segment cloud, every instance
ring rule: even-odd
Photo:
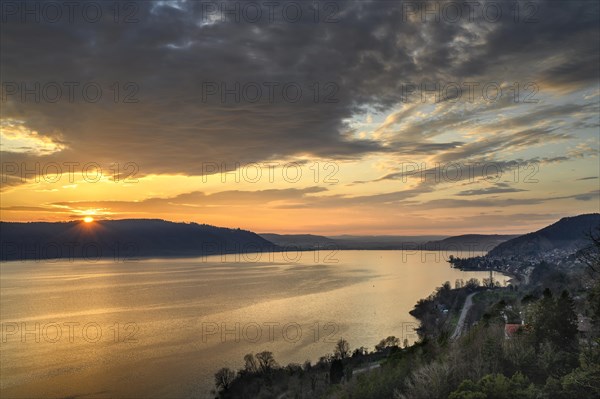
[[[307,12],[299,23],[287,23],[279,17],[274,23],[222,22],[218,19],[202,19],[202,2],[178,2],[177,7],[139,1],[135,24],[119,24],[107,19],[96,24],[59,22],[23,24],[10,20],[2,25],[3,82],[81,82],[99,82],[105,96],[95,105],[83,101],[79,90],[75,102],[19,102],[12,96],[3,106],[3,118],[23,119],[28,130],[39,132],[50,142],[61,142],[60,160],[107,162],[117,159],[139,163],[140,174],[163,173],[203,174],[202,162],[243,163],[302,156],[354,159],[373,153],[422,154],[446,154],[439,158],[462,157],[537,144],[542,140],[562,139],[569,135],[546,127],[520,131],[508,137],[490,137],[474,143],[427,141],[440,129],[464,120],[457,114],[411,126],[389,142],[376,139],[355,138],[347,120],[367,109],[390,110],[404,100],[400,87],[403,81],[508,81],[540,78],[550,85],[581,88],[597,80],[598,59],[587,38],[598,36],[598,27],[593,15],[597,5],[586,2],[540,2],[536,23],[516,23],[510,18],[487,24],[479,14],[476,21],[426,23],[404,17],[401,3],[376,1],[338,2],[338,23],[314,23]],[[236,101],[232,94],[224,104],[218,94],[203,100],[205,82],[222,83],[231,88],[253,82],[265,89],[264,82],[297,83],[304,92],[299,102],[285,101],[280,94],[271,104],[264,95],[258,102]],[[135,92],[124,87],[125,82],[135,82],[137,103],[114,102],[114,82],[118,82],[121,96]],[[543,109],[518,122],[540,120],[552,110]],[[554,116],[558,118],[579,111],[563,107]],[[315,102],[314,84],[319,82],[320,100]],[[414,115],[423,107],[417,106],[408,113]],[[336,102],[324,102],[328,96]]]
[[[283,202],[295,203],[310,199],[312,194],[325,193],[327,189],[320,187],[308,187],[300,189],[293,188],[285,189],[276,189],[249,191],[234,190],[218,192],[210,194],[198,191],[181,194],[168,198],[154,197],[139,201],[66,201],[51,203],[52,206],[74,210],[101,209],[114,213],[135,212],[181,212],[183,208],[189,210],[207,208],[249,207],[266,206]],[[13,208],[2,208],[8,210],[20,210]]]
[[[549,197],[519,198],[502,198],[495,196],[472,200],[455,199],[451,198],[429,200],[417,205],[417,208],[422,207],[429,209],[434,208],[438,209],[461,208],[492,208],[503,209],[514,206],[525,205],[538,205],[553,201],[574,199],[580,201],[589,201],[595,199],[600,199],[600,189],[586,193],[570,195]]]
[[[469,190],[461,191],[455,195],[462,196],[471,196],[482,195],[493,194],[506,193],[525,192],[529,190],[506,187],[499,187],[495,187],[478,189],[473,190]]]
[[[549,208],[561,200],[588,209],[599,194],[573,188],[571,180],[592,180],[589,158],[598,156],[599,107],[597,100],[599,53],[592,38],[598,37],[598,2],[535,1],[535,21],[515,20],[513,12],[502,3],[504,15],[498,22],[486,21],[479,9],[473,22],[464,17],[455,22],[406,16],[405,1],[350,0],[329,3],[337,6],[336,23],[326,23],[327,10],[322,9],[318,23],[308,8],[296,24],[282,19],[280,3],[274,22],[222,21],[221,16],[203,16],[205,1],[137,2],[136,23],[117,23],[110,17],[97,22],[22,23],[18,16],[0,24],[3,141],[0,150],[3,164],[39,165],[94,162],[109,170],[113,164],[137,164],[140,183],[135,189],[100,184],[91,188],[83,182],[62,182],[58,192],[35,193],[54,187],[2,172],[3,214],[72,215],[91,209],[109,216],[165,215],[201,221],[215,215],[214,223],[226,221],[232,211],[241,220],[275,223],[311,226],[329,222],[356,228],[393,229],[394,225],[452,227],[462,218],[465,226],[478,227],[481,219],[468,209],[476,206],[492,223],[503,224],[510,212],[542,222],[555,220]],[[167,178],[210,174],[205,165],[216,163],[230,170],[247,163],[274,161],[309,163],[337,162],[344,165],[336,176],[342,184],[289,189],[283,184],[207,186],[204,193],[182,183],[158,187]],[[544,184],[522,187],[504,185],[505,178],[526,165],[549,165],[539,174],[546,179],[554,166],[566,163],[581,173],[567,181],[560,173],[551,177],[559,182],[559,194]],[[405,92],[406,84],[460,84],[478,83],[475,101],[444,94],[431,101]],[[54,82],[64,89],[61,101],[34,101],[31,94],[22,102],[21,93],[6,94],[17,84],[29,88]],[[103,91],[99,102],[84,101],[82,86],[96,82]],[[494,102],[483,98],[480,89],[487,83],[497,84],[504,94]],[[77,82],[74,101],[67,100],[66,82]],[[241,6],[238,1],[219,1],[225,9]],[[297,102],[285,97],[299,88],[303,91]],[[262,95],[254,102],[247,99],[258,89]],[[513,226],[528,224],[514,216]],[[491,215],[495,206],[507,214]],[[540,215],[521,210],[535,207]],[[293,2],[306,8],[313,2]],[[456,176],[456,164],[463,170]],[[524,102],[531,97],[539,102]]]
[[[596,190],[588,193],[580,194],[573,196],[576,200],[581,201],[590,201],[596,199],[600,199],[600,190]]]

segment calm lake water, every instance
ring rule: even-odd
[[[210,397],[214,372],[222,367],[241,368],[245,353],[271,350],[279,364],[314,362],[322,355],[332,352],[335,341],[341,337],[348,340],[352,349],[362,346],[372,349],[381,339],[390,335],[415,341],[416,320],[408,313],[419,299],[427,296],[445,281],[487,277],[488,273],[459,271],[450,268],[443,258],[457,252],[351,251],[329,252],[324,251],[287,254],[268,254],[187,259],[157,259],[118,263],[111,261],[10,262],[0,264],[0,320],[2,324],[2,340],[0,344],[0,394],[1,398],[18,397],[93,398]],[[501,282],[509,278],[495,275]]]

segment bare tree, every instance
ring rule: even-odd
[[[336,344],[334,352],[335,357],[340,359],[344,359],[348,357],[349,357],[350,353],[349,343],[344,338],[340,338]]]
[[[452,370],[451,366],[446,363],[440,362],[433,362],[414,371],[406,384],[406,389],[404,393],[396,390],[394,396],[395,399],[434,399],[448,397],[450,384],[448,384]]]
[[[264,351],[256,354],[256,359],[258,360],[260,369],[265,374],[270,372],[273,368],[277,366],[277,364],[274,359],[272,352],[268,351]]]
[[[475,278],[470,278],[466,283],[465,287],[470,290],[472,290],[477,288],[481,285],[480,284],[479,280]]]
[[[227,390],[235,378],[235,372],[228,368],[221,368],[215,375],[215,384],[218,389]]]
[[[256,360],[253,354],[249,353],[244,356],[244,362],[245,362],[244,366],[244,370],[249,373],[256,373],[258,370],[258,366],[256,362]]]

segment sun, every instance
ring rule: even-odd
[[[84,217],[83,221],[86,223],[90,223],[94,221],[94,218],[90,216],[85,216],[87,217]]]

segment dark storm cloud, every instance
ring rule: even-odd
[[[299,23],[289,23],[278,17],[274,23],[224,22],[207,20],[203,15],[202,2],[138,2],[137,23],[115,23],[108,18],[98,22],[21,23],[13,18],[2,24],[2,82],[81,82],[99,82],[104,94],[99,103],[14,101],[14,97],[3,103],[2,117],[26,121],[26,126],[68,146],[58,156],[61,160],[106,163],[116,160],[134,161],[140,165],[140,174],[159,173],[203,174],[203,162],[246,163],[304,155],[351,159],[375,152],[431,154],[449,152],[448,158],[466,157],[514,146],[532,145],[545,137],[566,138],[565,133],[534,129],[517,133],[510,137],[462,146],[460,142],[426,143],[427,132],[403,132],[388,145],[372,139],[355,139],[345,120],[367,109],[388,110],[402,100],[401,82],[480,80],[485,81],[543,79],[548,85],[582,87],[597,79],[598,51],[589,51],[598,32],[596,2],[540,2],[535,23],[515,23],[510,15],[490,24],[476,14],[477,22],[406,20],[401,2],[363,1],[338,2],[337,23],[313,22],[307,12]],[[297,102],[287,101],[278,93],[272,103],[264,96],[257,102],[222,100],[217,95],[206,97],[206,82],[226,83],[228,88],[253,81],[262,86],[264,82],[297,83],[304,93]],[[114,104],[112,83],[119,82],[120,96],[133,93],[122,85],[132,81],[140,90],[132,96],[140,102]],[[40,159],[31,155],[3,153],[3,159]],[[450,117],[425,128],[438,129],[455,120]],[[314,82],[320,82],[320,101],[314,101]],[[577,111],[564,108],[559,116]]]

